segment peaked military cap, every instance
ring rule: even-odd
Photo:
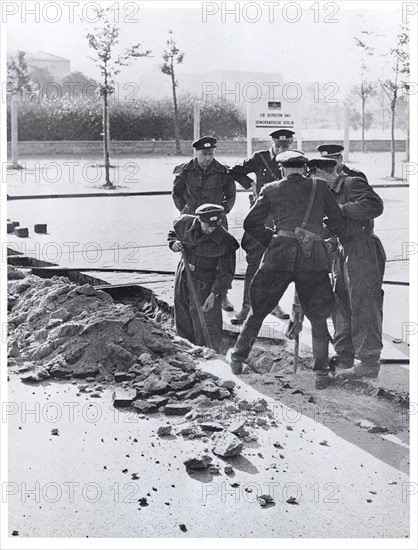
[[[216,148],[217,139],[213,137],[207,136],[205,136],[194,142],[193,142],[192,146],[197,150],[210,150]]]
[[[344,149],[345,148],[341,145],[333,144],[324,144],[317,147],[317,151],[320,152],[321,156],[328,157],[332,157],[341,154]]]
[[[199,217],[200,221],[207,223],[210,225],[217,225],[217,223],[223,216],[224,212],[224,208],[220,205],[213,204],[207,203],[200,206],[196,209],[195,214]]]
[[[284,167],[300,167],[304,165],[308,162],[308,158],[304,156],[301,152],[297,151],[284,151],[286,152],[279,153],[276,157],[276,161]]]
[[[293,140],[293,136],[295,132],[291,130],[281,128],[283,129],[278,129],[271,132],[269,135],[272,139],[282,141],[289,140]]]
[[[314,168],[325,169],[334,167],[337,165],[337,161],[335,159],[324,157],[326,158],[318,158],[309,160],[308,165],[309,169],[316,169]]]

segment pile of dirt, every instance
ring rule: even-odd
[[[209,357],[213,352],[205,348],[200,348],[183,339],[177,337],[148,315],[128,305],[117,303],[108,294],[89,285],[76,285],[65,277],[54,277],[45,280],[31,274],[19,279],[15,272],[8,282],[9,339],[8,344],[9,367],[18,372],[25,383],[36,383],[48,378],[64,379],[87,378],[87,382],[115,383],[132,390],[128,402],[165,395],[165,404],[199,400],[222,401],[231,397],[234,388],[223,385],[216,376],[204,372],[196,367],[194,356]]]

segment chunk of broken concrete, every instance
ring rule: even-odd
[[[131,389],[127,388],[117,388],[114,394],[114,399],[113,403],[114,407],[125,408],[131,406],[136,397],[136,390]]]
[[[244,446],[242,442],[233,434],[229,432],[221,433],[215,435],[213,441],[214,443],[212,451],[217,455],[224,457],[228,457],[235,456],[241,453]]]
[[[153,404],[148,402],[148,401],[138,399],[132,402],[132,407],[134,407],[138,412],[145,413],[153,413],[157,411],[157,407]]]
[[[178,415],[183,416],[189,412],[191,410],[191,406],[182,404],[167,404],[164,408],[164,413],[167,415]]]
[[[219,432],[223,430],[224,428],[221,424],[213,422],[203,422],[205,423],[200,423],[199,425],[203,430],[211,432]]]
[[[161,407],[165,406],[169,401],[169,398],[164,396],[156,395],[146,400],[151,404],[158,408]]]
[[[199,455],[192,456],[186,459],[184,462],[186,469],[192,470],[193,469],[205,469],[210,465],[212,461],[212,457],[206,454],[197,454]]]
[[[121,382],[126,380],[126,372],[115,372],[114,374],[115,382]]]
[[[172,426],[170,425],[162,425],[164,426],[160,426],[157,431],[157,435],[160,437],[168,436],[170,435],[172,430]]]
[[[244,436],[248,435],[248,431],[245,428],[245,420],[240,420],[242,421],[236,421],[231,424],[228,429],[230,432],[238,436]]]

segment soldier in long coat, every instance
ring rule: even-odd
[[[227,290],[234,277],[236,261],[236,250],[240,247],[235,239],[222,225],[224,211],[221,206],[214,204],[202,205],[196,209],[196,215],[184,214],[174,222],[173,229],[169,232],[168,239],[170,248],[175,252],[186,251],[187,260],[199,302],[203,312],[213,349],[219,351],[221,342],[222,320],[221,302],[223,293]],[[185,270],[183,257],[179,263],[175,278],[175,294],[174,303],[175,323],[177,334],[198,345],[206,345],[204,334],[190,289]]]
[[[382,243],[374,232],[374,219],[383,213],[383,201],[366,180],[358,176],[352,177],[337,171],[337,163],[329,166],[322,165],[320,159],[309,163],[315,174],[327,181],[332,195],[339,204],[347,226],[346,235],[339,239],[340,243],[334,257],[333,266],[333,283],[336,302],[333,317],[335,331],[334,345],[337,355],[333,361],[345,370],[340,375],[345,378],[378,377],[382,347],[383,297],[382,287],[386,256]],[[354,367],[355,356],[362,362]]]

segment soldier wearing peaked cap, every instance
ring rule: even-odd
[[[251,158],[235,165],[228,172],[247,190],[252,189],[252,196],[249,203],[253,204],[259,195],[262,188],[265,184],[282,179],[282,173],[279,165],[276,161],[277,154],[290,149],[293,143],[294,132],[286,127],[272,131],[270,135],[272,142],[270,149],[255,152]],[[241,244],[246,253],[247,267],[245,276],[243,302],[241,311],[231,320],[231,324],[242,324],[249,313],[251,305],[250,300],[249,290],[251,282],[259,266],[264,250],[260,243],[251,237],[248,232],[244,232]],[[284,319],[288,319],[289,315],[282,310],[277,304],[272,313],[278,317]],[[255,174],[255,182],[247,176],[250,172]],[[266,224],[273,228],[273,221],[271,218]]]
[[[291,282],[295,283],[301,306],[312,326],[313,368],[315,372],[315,387],[320,390],[329,384],[328,355],[329,335],[326,321],[334,306],[334,298],[328,272],[328,255],[327,248],[322,238],[323,220],[326,215],[330,220],[329,224],[337,234],[344,234],[344,220],[339,208],[324,180],[311,179],[304,176],[308,159],[299,152],[289,151],[276,156],[283,169],[283,179],[264,186],[259,197],[244,221],[244,229],[263,246],[264,252],[260,266],[253,279],[250,288],[251,309],[233,349],[227,355],[232,369],[236,374],[242,371],[242,363],[248,358],[254,342],[265,318],[280,299]],[[271,215],[273,219],[274,229],[268,227],[265,221]]]
[[[344,369],[341,373],[342,378],[374,378],[378,376],[382,346],[383,294],[382,287],[386,256],[381,242],[374,232],[374,219],[383,213],[383,202],[371,186],[361,177],[352,177],[342,172],[338,173],[336,165],[329,164],[331,159],[322,159],[311,160],[309,164],[315,175],[326,180],[333,196],[339,204],[347,226],[346,234],[339,238],[340,243],[334,257],[332,270],[335,299],[335,308],[333,313],[334,333],[334,347],[337,354],[333,359],[334,363]],[[354,367],[355,356],[362,362]]]
[[[211,203],[223,206],[226,214],[230,212],[235,202],[236,194],[236,188],[233,178],[229,176],[227,166],[218,162],[214,157],[214,151],[217,146],[217,139],[209,136],[201,138],[193,143],[196,153],[196,157],[188,162],[177,166],[174,170],[175,177],[172,194],[175,205],[181,213],[194,214],[198,207],[206,203]]]
[[[344,148],[342,145],[334,144],[323,144],[319,146],[318,145],[317,150],[323,158],[330,158],[336,160],[337,164],[337,172],[345,174],[354,177],[359,177],[363,178],[366,182],[368,181],[366,175],[361,171],[350,168],[343,163],[343,154]]]
[[[221,304],[222,296],[228,288],[234,277],[236,260],[235,253],[239,246],[236,240],[222,225],[224,213],[223,207],[215,204],[205,204],[197,207],[195,215],[183,214],[174,223],[173,230],[169,231],[168,239],[170,248],[175,252],[186,251],[188,263],[199,302],[202,308],[212,345],[218,352],[221,341],[222,319]],[[202,327],[199,322],[199,317],[188,286],[184,263],[184,259],[180,259],[175,278],[175,301],[174,306],[176,330],[178,335],[185,338],[198,345],[206,345]]]
[[[223,219],[223,225],[227,228],[226,214],[230,212],[234,205],[236,197],[236,187],[234,179],[228,172],[228,167],[218,162],[214,157],[214,151],[217,146],[217,139],[208,135],[199,139],[192,144],[196,152],[196,157],[188,162],[177,166],[174,170],[175,176],[172,193],[173,200],[178,210],[183,214],[195,214],[197,208],[203,204],[210,203],[222,206],[224,210]],[[233,306],[229,301],[225,292],[222,305],[223,309],[227,311],[233,311]]]

